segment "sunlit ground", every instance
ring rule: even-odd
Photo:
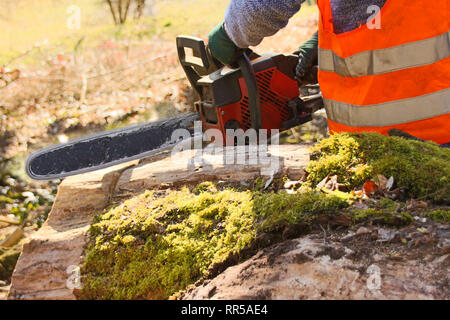
[[[72,51],[81,38],[84,44],[88,43],[92,44],[107,39],[131,39],[144,41],[157,36],[162,39],[170,41],[178,34],[187,34],[201,37],[205,37],[211,28],[222,19],[229,0],[166,0],[148,1],[148,8],[139,21],[134,21],[131,11],[126,24],[122,26],[115,26],[108,7],[104,1],[80,0],[1,0],[0,5],[0,44],[0,64],[7,64],[11,61],[10,67],[26,62],[36,62],[47,52]],[[291,19],[289,26],[278,34],[265,40],[261,46],[261,50],[294,50],[311,32],[308,27],[317,19],[317,7],[305,5],[297,15]],[[16,57],[27,52],[20,59]]]

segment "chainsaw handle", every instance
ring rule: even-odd
[[[201,76],[199,75],[210,74],[212,66],[209,61],[207,51],[203,40],[195,37],[181,35],[176,37],[176,42],[179,59],[188,79],[192,86],[201,97],[202,95],[201,88],[197,83]],[[247,87],[248,96],[250,108],[251,124],[252,128],[257,130],[262,128],[262,121],[258,87],[254,70],[246,52],[243,51],[241,56],[237,60],[240,69]],[[193,56],[187,56],[185,51],[186,47],[192,49]]]
[[[250,108],[251,127],[256,130],[262,129],[262,120],[260,102],[259,95],[259,91],[254,70],[250,61],[246,53],[244,51],[242,55],[237,61],[240,68],[247,87]]]
[[[192,86],[197,92],[201,97],[201,88],[197,85],[197,81],[201,78],[199,74],[208,74],[210,66],[205,45],[203,40],[199,38],[188,36],[181,35],[176,37],[176,42],[179,59],[182,66],[188,79]],[[193,56],[187,56],[185,51],[186,47],[192,49]]]

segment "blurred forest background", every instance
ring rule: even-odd
[[[229,0],[0,0],[0,107],[0,247],[12,228],[21,224],[22,233],[16,242],[38,229],[47,216],[60,181],[38,182],[29,180],[25,175],[24,166],[27,155],[40,148],[91,133],[112,129],[140,122],[154,120],[190,110],[195,97],[178,62],[175,46],[175,37],[180,34],[192,35],[206,39],[209,30],[222,20]],[[266,39],[255,51],[289,53],[293,51],[315,31],[318,19],[318,9],[309,0],[287,27],[274,36]],[[320,134],[304,128],[291,131],[285,141],[314,141],[320,138]]]

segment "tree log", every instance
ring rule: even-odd
[[[257,161],[253,164],[247,163],[224,163],[224,152],[217,150],[200,158],[195,151],[183,151],[175,157],[156,158],[154,162],[147,161],[139,165],[137,161],[65,179],[59,187],[55,202],[47,220],[39,231],[34,234],[29,242],[25,244],[13,275],[8,299],[75,299],[72,273],[82,262],[83,247],[87,244],[89,227],[94,216],[100,213],[110,204],[148,189],[156,188],[162,185],[179,185],[218,180],[235,181],[247,181],[263,175],[287,175],[293,179],[297,179],[302,175],[309,160],[308,145],[283,145],[269,148],[269,165]],[[224,151],[234,155],[236,159],[249,157],[249,151],[241,148],[231,148]]]

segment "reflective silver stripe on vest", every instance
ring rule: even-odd
[[[345,58],[336,55],[332,50],[319,48],[318,57],[319,55],[319,68],[324,71],[333,72],[345,77],[353,77],[382,74],[398,70],[421,66],[434,63],[450,56],[450,31],[438,36],[393,47],[361,52]]]
[[[338,123],[355,127],[381,127],[425,119],[450,113],[450,87],[430,94],[378,104],[364,106],[354,105],[327,99],[324,99],[325,108],[329,119]]]

